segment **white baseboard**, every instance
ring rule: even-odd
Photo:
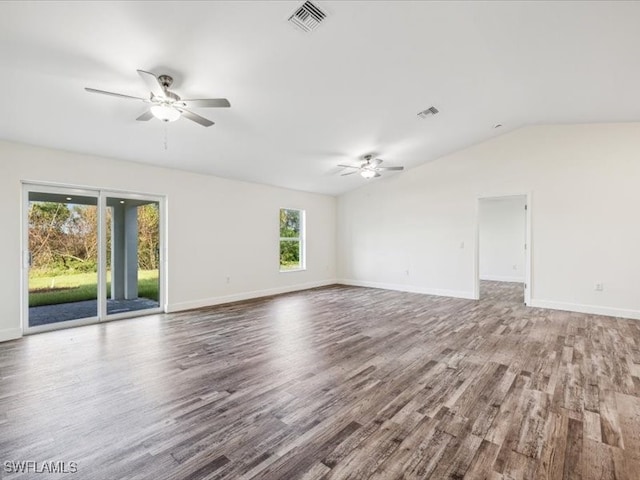
[[[496,281],[500,282],[521,283],[525,283],[525,278],[520,276],[516,277],[505,276],[485,275],[480,275],[480,280]]]
[[[631,319],[640,320],[640,310],[635,310],[591,305],[577,304],[562,302],[533,299],[529,303],[530,307],[544,308],[558,310],[615,317],[626,318]]]
[[[469,299],[475,299],[473,292],[428,288],[417,286],[401,284],[392,284],[380,282],[374,282],[345,279],[341,279],[336,282],[344,285],[374,288],[424,294],[430,295]]]
[[[337,280],[325,280],[327,281],[312,282],[291,286],[280,287],[268,289],[246,292],[223,296],[207,298],[193,301],[176,303],[167,305],[166,312],[170,313],[223,304],[246,300],[275,295],[325,286],[338,284]]]
[[[22,337],[22,329],[18,327],[19,328],[12,328],[0,330],[0,342],[2,342],[16,339]]]

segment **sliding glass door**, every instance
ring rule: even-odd
[[[106,312],[108,316],[123,314],[130,312],[160,308],[160,202],[148,199],[134,198],[121,195],[105,195],[106,207],[105,223],[106,237],[106,264],[107,286],[105,293],[106,303]]]
[[[121,192],[110,192],[24,184],[23,247],[24,332],[29,333],[143,314],[161,312],[163,303],[162,279],[162,198]]]
[[[29,191],[27,198],[27,249],[25,261],[27,270],[28,328],[61,323],[81,319],[98,319],[98,309],[98,200],[94,192],[80,191],[62,191],[58,189],[49,189],[45,191]]]

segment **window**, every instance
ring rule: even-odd
[[[288,271],[301,270],[305,269],[304,252],[304,211],[292,209],[280,209],[280,271]]]

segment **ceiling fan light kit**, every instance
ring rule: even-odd
[[[176,120],[181,117],[180,111],[170,106],[162,104],[154,105],[149,108],[153,116],[164,122],[172,122]]]
[[[149,109],[138,117],[136,121],[147,121],[155,117],[164,122],[173,122],[182,117],[206,127],[213,126],[213,122],[187,109],[190,108],[218,108],[230,107],[229,101],[223,98],[213,99],[183,99],[169,89],[173,83],[173,78],[167,74],[157,76],[153,73],[142,70],[136,70],[150,91],[149,98],[138,97],[89,88],[84,89],[89,92],[129,99],[138,100],[150,105]]]

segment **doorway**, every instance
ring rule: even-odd
[[[475,298],[483,298],[483,293],[493,292],[508,296],[526,304],[530,303],[531,290],[530,233],[530,224],[531,212],[529,194],[478,198],[478,227],[476,257]]]
[[[23,247],[23,330],[25,334],[139,315],[162,312],[164,292],[162,247],[163,241],[163,198],[130,193],[24,184]]]

